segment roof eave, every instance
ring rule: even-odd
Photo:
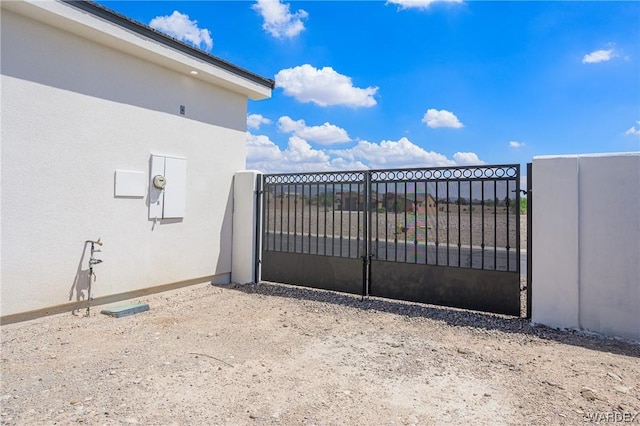
[[[66,0],[47,2],[25,0],[19,1],[2,2],[2,7],[28,17],[34,19],[143,59],[191,76],[191,71],[197,71],[197,75],[192,77],[244,95],[253,100],[259,100],[269,98],[275,85],[273,80],[267,79],[161,33],[135,21],[92,2]]]

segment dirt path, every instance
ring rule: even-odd
[[[116,320],[100,314],[96,307],[88,318],[65,314],[2,327],[2,369],[0,422],[4,425],[94,424],[197,425],[224,424],[352,424],[583,424],[608,416],[640,422],[640,345],[542,328],[531,328],[527,320],[376,299],[361,301],[358,297],[270,284],[254,286],[220,287],[201,285],[152,296],[142,301],[150,304],[151,311]]]

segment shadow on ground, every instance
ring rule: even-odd
[[[231,285],[221,285],[220,287],[234,289],[249,294],[256,294],[310,301],[322,302],[365,310],[371,310],[412,317],[420,317],[443,322],[455,327],[469,327],[535,336],[539,338],[577,346],[593,350],[640,358],[640,344],[628,341],[589,334],[584,332],[571,330],[559,330],[540,325],[532,325],[528,319],[481,312],[372,297],[363,298],[356,295],[290,285],[266,282],[255,284]]]

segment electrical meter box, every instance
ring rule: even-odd
[[[149,219],[160,219],[183,218],[185,214],[186,198],[186,170],[187,160],[184,158],[156,155],[151,155],[151,169],[149,185]]]

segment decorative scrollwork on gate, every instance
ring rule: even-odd
[[[450,167],[383,170],[371,170],[371,182],[397,182],[419,180],[433,181],[446,180],[472,180],[495,179],[514,179],[519,175],[518,165],[501,165],[497,166],[472,166]]]
[[[268,185],[273,184],[298,184],[321,183],[361,183],[365,181],[365,171],[345,171],[343,172],[302,173],[286,174],[268,174],[264,175],[264,183]]]

